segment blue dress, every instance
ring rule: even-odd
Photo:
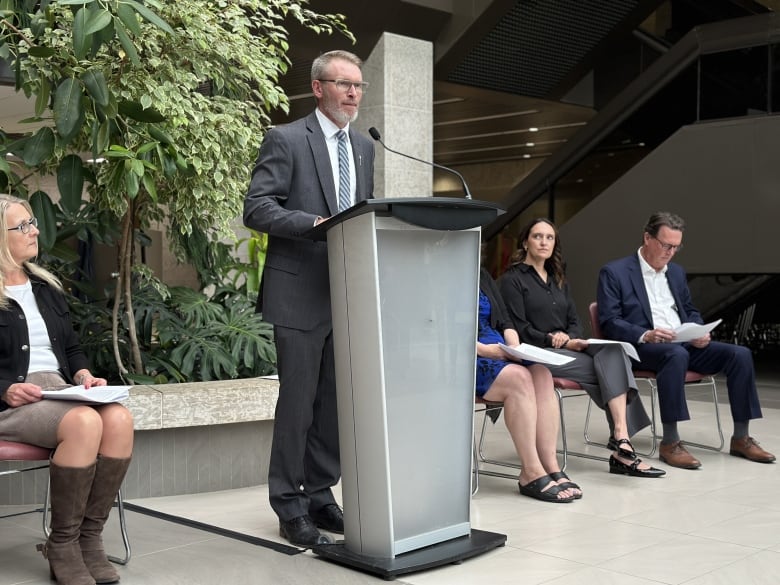
[[[475,387],[477,396],[481,397],[485,394],[501,371],[505,367],[511,362],[506,361],[480,357],[478,355],[476,367],[476,382]],[[484,344],[488,344],[505,343],[503,336],[491,326],[490,322],[491,312],[491,305],[487,296],[480,290],[479,295],[478,324],[478,341]]]

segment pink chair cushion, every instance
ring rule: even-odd
[[[11,461],[44,461],[49,459],[52,450],[50,449],[29,444],[0,440],[0,460]]]
[[[563,378],[553,377],[553,383],[555,387],[561,390],[583,390],[581,385],[575,381],[569,379]]]

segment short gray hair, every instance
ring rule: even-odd
[[[316,58],[313,62],[311,70],[311,80],[313,81],[321,78],[330,62],[337,59],[343,60],[351,63],[362,69],[363,61],[353,53],[342,50],[334,50],[322,54]]]

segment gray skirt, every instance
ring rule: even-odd
[[[58,427],[63,417],[72,409],[87,404],[79,401],[49,400],[42,400],[37,402],[14,408],[8,408],[0,413],[0,439],[10,441],[27,443],[53,449],[57,447],[58,443],[57,435]],[[56,372],[36,372],[28,375],[26,382],[32,383],[48,389],[71,386]]]

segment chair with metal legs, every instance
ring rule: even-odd
[[[564,399],[575,397],[588,397],[588,411],[592,403],[588,394],[580,384],[570,379],[554,377],[553,379],[555,392],[558,398],[560,411],[560,423],[562,442],[562,449],[558,452],[563,454],[563,463],[562,470],[565,470],[568,460],[568,456],[572,456],[600,461],[608,461],[607,457],[569,450],[567,442],[567,438],[564,407]]]
[[[15,474],[40,469],[45,469],[49,467],[49,461],[52,451],[46,448],[24,443],[0,440],[0,461],[13,462],[37,462],[38,465],[16,468],[0,471],[0,476]],[[108,556],[109,560],[117,564],[126,565],[131,559],[131,550],[126,525],[124,510],[124,501],[120,489],[117,493],[117,506],[121,536],[125,552],[124,557]],[[49,510],[50,486],[47,485],[43,508],[42,527],[44,534],[48,539],[50,533],[49,522]]]
[[[683,441],[687,445],[720,452],[725,443],[720,417],[716,382],[714,376],[702,374],[688,369],[685,378],[685,386],[695,384],[699,387],[710,387],[711,389],[718,443],[712,445],[688,441]],[[650,387],[651,415],[651,433],[652,439],[650,452],[645,453],[637,452],[641,455],[649,457],[655,455],[660,437],[657,432],[656,405],[658,390],[657,380],[655,372],[644,370],[633,370],[636,380],[645,382]],[[589,306],[589,315],[593,338],[603,338],[598,317],[598,307],[596,302],[592,302]],[[607,446],[591,440],[588,434],[591,409],[591,405],[589,402],[584,430],[586,443],[602,446]]]
[[[484,475],[516,480],[518,473],[511,474],[484,468],[483,464],[520,470],[523,466],[518,462],[494,459],[485,455],[484,446],[488,421],[494,413],[496,420],[503,407],[503,403],[487,401],[479,397],[475,397],[475,413],[484,412],[478,439],[475,433],[473,452],[473,477],[472,494],[476,494],[479,488],[479,476]],[[608,459],[588,454],[570,451],[568,447],[564,411],[564,398],[588,396],[582,387],[571,379],[553,377],[554,390],[559,402],[561,441],[561,449],[557,451],[563,456],[561,469],[565,472],[569,455],[586,458],[606,461]]]
[[[502,402],[493,402],[485,400],[481,397],[475,396],[475,413],[484,413],[478,440],[475,434],[473,445],[473,472],[472,495],[477,494],[479,487],[479,476],[483,475],[510,479],[514,479],[518,476],[482,468],[480,464],[486,464],[517,469],[521,468],[521,464],[492,459],[485,456],[484,451],[484,445],[488,421],[489,419],[495,421],[498,417],[503,406]]]

